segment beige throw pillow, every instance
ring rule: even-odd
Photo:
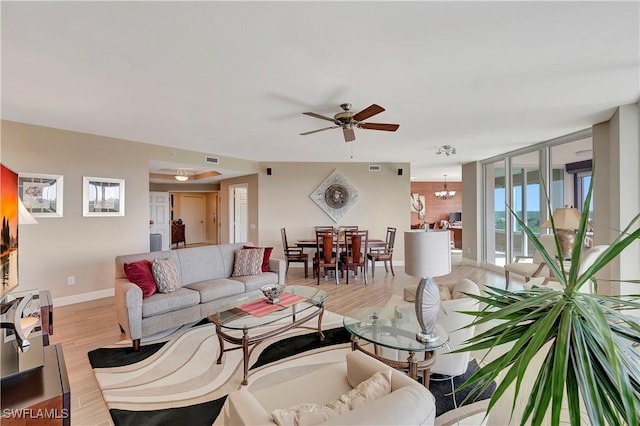
[[[154,259],[152,265],[152,274],[158,288],[158,292],[167,293],[173,292],[180,288],[180,278],[177,266],[173,260],[166,258],[168,259]]]
[[[255,249],[239,249],[235,250],[234,266],[232,275],[233,277],[253,275],[262,275],[262,265],[264,254],[264,248],[257,248]]]
[[[277,409],[271,412],[272,417],[275,423],[280,426],[307,426],[320,424],[336,416],[367,404],[367,403],[391,393],[391,378],[392,370],[390,369],[385,371],[376,373],[368,379],[362,382],[353,389],[326,405],[305,403],[294,406],[287,409]]]
[[[439,285],[438,287],[440,295],[440,300],[443,301],[450,300],[452,299],[452,295],[448,287],[443,285]]]

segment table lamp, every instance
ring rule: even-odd
[[[450,234],[448,230],[434,231],[413,230],[404,232],[405,273],[412,276],[421,278],[416,292],[415,309],[418,322],[421,328],[415,336],[418,341],[424,343],[438,341],[438,336],[432,334],[438,320],[440,305],[440,293],[437,285],[433,277],[449,274],[451,270],[450,239]]]
[[[553,219],[555,227],[555,232],[560,244],[563,259],[570,258],[571,256],[576,234],[576,229],[578,229],[580,225],[580,213],[576,208],[565,206],[566,207],[556,209],[553,214]],[[548,220],[540,226],[544,228],[551,228],[551,221]]]

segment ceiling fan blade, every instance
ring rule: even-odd
[[[345,142],[350,142],[355,140],[355,133],[353,129],[354,128],[346,127],[342,129],[344,130],[343,131],[345,140]]]
[[[359,123],[358,127],[360,128],[374,130],[379,130],[395,132],[399,127],[399,124],[377,123]]]
[[[303,112],[302,114],[325,120],[333,122],[336,124],[339,124],[339,122],[333,118],[326,117],[312,112]]]
[[[340,127],[341,126],[330,126],[332,127],[328,127],[311,131],[306,132],[299,134],[302,135],[307,135],[323,131]]]
[[[372,104],[372,105],[357,113],[351,117],[356,121],[362,121],[373,116],[382,112],[386,110],[382,107],[376,104]]]

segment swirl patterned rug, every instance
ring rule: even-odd
[[[241,387],[242,375],[242,353],[239,349],[226,352],[221,365],[215,364],[220,349],[213,324],[204,323],[182,328],[168,335],[145,341],[139,353],[132,352],[129,339],[88,353],[94,373],[115,425],[163,424],[222,425],[221,409],[228,393]],[[342,316],[325,311],[322,328],[326,337],[321,343],[316,332],[302,328],[290,330],[255,346],[250,355],[249,389],[257,389],[335,362],[344,362],[345,354],[350,351],[349,334],[342,326]],[[432,381],[430,389],[436,397],[439,418],[443,419],[453,414],[453,418],[464,417],[485,407],[492,391],[480,397],[481,401],[456,409],[451,402],[451,382]],[[317,326],[317,318],[308,323],[311,329]],[[478,366],[473,360],[469,373]],[[456,378],[456,384],[463,383]],[[268,326],[260,331],[268,331]]]

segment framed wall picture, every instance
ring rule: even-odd
[[[26,209],[35,217],[63,217],[63,176],[59,175],[42,174],[34,173],[19,173],[18,182],[18,194]]]
[[[426,209],[425,196],[417,193],[411,193],[411,213],[418,213],[420,220],[424,219],[426,214]]]
[[[85,177],[83,179],[83,216],[125,216],[125,183],[124,179],[120,179],[96,177]]]

